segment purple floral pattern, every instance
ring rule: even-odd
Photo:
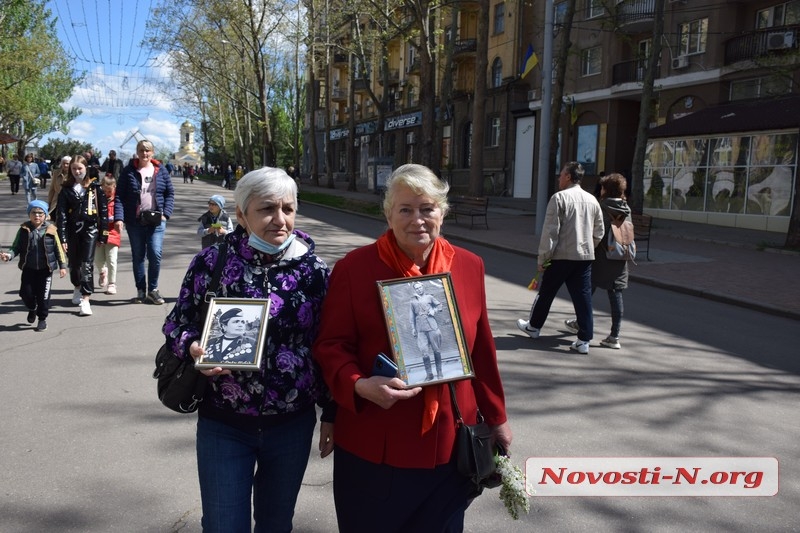
[[[248,244],[248,236],[240,226],[227,236],[228,252],[217,296],[235,298],[271,298],[270,314],[261,370],[257,372],[234,372],[230,375],[210,378],[204,401],[216,408],[249,415],[281,414],[301,411],[314,403],[326,404],[330,397],[310,350],[318,331],[321,306],[327,289],[329,268],[314,252],[315,245],[307,234],[296,230],[295,235],[310,248],[300,257],[278,260],[254,250]],[[199,311],[219,253],[218,244],[205,249],[194,257],[183,280],[178,300],[166,319],[163,330],[174,352],[182,358],[187,356],[189,344],[200,339],[203,319]]]

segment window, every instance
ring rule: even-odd
[[[602,63],[602,46],[597,46],[592,48],[584,49],[581,53],[581,76],[588,76],[600,74]]]
[[[486,147],[498,147],[500,143],[500,117],[495,117],[490,119],[487,123],[486,128],[485,143]]]
[[[800,20],[800,0],[796,0],[790,2],[782,3],[772,7],[758,11],[756,15],[756,28],[761,29],[779,26],[797,24]]]
[[[708,18],[691,21],[681,24],[679,30],[679,55],[686,55],[704,53],[706,49],[708,30]]]
[[[554,24],[557,26],[563,25],[565,20],[568,6],[567,2],[561,2],[554,5]]]
[[[494,35],[500,34],[504,32],[505,5],[504,3],[500,3],[495,6],[494,13]]]
[[[599,17],[605,14],[605,9],[603,5],[603,0],[587,0],[587,17],[588,19]]]
[[[502,83],[502,61],[500,58],[496,58],[492,64],[491,75],[491,86],[495,88],[501,87]]]
[[[730,85],[730,95],[729,97],[731,101],[780,95],[791,92],[791,79],[783,76],[775,75],[771,76],[732,81]]]

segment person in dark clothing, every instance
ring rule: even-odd
[[[6,252],[0,252],[0,260],[7,262],[17,256],[19,257],[19,267],[22,272],[19,294],[28,311],[27,322],[32,325],[38,316],[37,331],[43,331],[48,328],[46,320],[49,314],[52,274],[53,270],[58,270],[61,278],[66,276],[66,260],[56,227],[47,220],[48,204],[40,199],[30,202],[27,209],[30,220],[21,224],[11,248]]]
[[[198,218],[199,225],[197,232],[201,237],[201,247],[205,248],[217,243],[223,242],[226,234],[231,233],[234,229],[234,225],[232,219],[224,209],[225,203],[225,199],[220,195],[212,195],[208,202],[208,210]]]

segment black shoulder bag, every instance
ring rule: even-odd
[[[183,359],[178,358],[165,342],[158,351],[155,358],[155,369],[152,377],[157,380],[157,392],[159,400],[168,408],[179,413],[192,413],[197,410],[204,394],[207,381],[206,376],[194,368],[194,359],[188,355]],[[219,253],[209,286],[209,290],[204,297],[202,315],[207,312],[209,297],[219,290],[219,283],[227,254],[227,243],[221,243]]]
[[[464,422],[457,403],[454,384],[450,381],[449,386],[457,425],[455,446],[457,457],[457,466],[460,473],[470,479],[473,485],[473,491],[469,497],[473,498],[481,494],[484,488],[495,488],[502,483],[501,476],[496,473],[495,450],[491,443],[492,431],[479,412],[476,425],[468,425]]]

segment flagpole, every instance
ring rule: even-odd
[[[541,236],[544,223],[547,203],[548,183],[551,177],[549,174],[550,140],[549,126],[551,121],[552,103],[552,79],[553,53],[554,7],[554,0],[546,0],[545,5],[544,36],[544,46],[541,66],[542,76],[542,103],[539,121],[539,148],[537,174],[536,203],[536,234]]]

